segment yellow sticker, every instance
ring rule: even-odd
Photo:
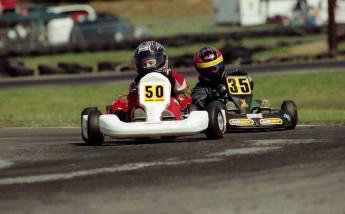
[[[253,125],[254,123],[255,122],[251,119],[230,119],[229,122],[230,125],[238,126]]]
[[[163,84],[151,84],[147,85],[144,85],[144,102],[164,102],[165,100],[164,87],[166,86]]]
[[[241,105],[240,103],[240,108],[247,108],[248,106],[248,104],[247,104],[245,99],[240,99]]]
[[[279,118],[263,118],[265,119],[260,119],[260,124],[265,125],[274,125],[281,124],[283,123],[281,119]]]
[[[250,82],[247,76],[228,76],[227,79],[227,83],[229,91],[230,94],[237,95],[242,95],[249,94],[253,93],[251,91]]]

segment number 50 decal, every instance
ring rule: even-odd
[[[147,102],[161,102],[165,100],[164,87],[164,85],[145,85],[144,88],[144,101]]]
[[[230,94],[236,95],[247,94],[251,94],[251,91],[250,82],[247,76],[230,76],[228,77],[227,78],[227,82]]]

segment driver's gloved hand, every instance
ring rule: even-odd
[[[212,100],[216,100],[220,97],[219,92],[215,89],[214,89],[210,91],[209,95],[211,99]]]
[[[132,95],[137,95],[138,93],[138,86],[136,82],[133,82],[130,84],[129,91]]]
[[[218,91],[221,93],[223,93],[227,90],[225,85],[222,84],[218,86]]]
[[[167,69],[163,70],[163,72],[162,72],[166,77],[170,77],[172,74],[172,70],[169,68],[165,68]]]

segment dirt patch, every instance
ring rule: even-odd
[[[307,54],[314,55],[318,53],[323,53],[328,51],[328,45],[326,41],[315,41],[317,42],[312,42],[299,45],[292,48],[290,54],[297,55]]]
[[[121,1],[94,1],[89,4],[98,11],[103,11],[108,13],[112,15],[116,15],[133,20],[139,20],[143,19],[147,20],[154,19],[165,19],[186,17],[208,15],[212,14],[214,10],[212,0],[149,0],[125,0]]]

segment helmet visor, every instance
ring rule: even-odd
[[[140,56],[135,57],[135,61],[138,69],[141,70],[152,70],[159,69],[165,62],[165,58],[163,52],[155,52],[157,53],[152,53]]]
[[[218,80],[223,76],[224,72],[224,65],[223,61],[219,63],[210,67],[203,68],[199,68],[197,69],[200,76],[207,80],[212,81]]]

